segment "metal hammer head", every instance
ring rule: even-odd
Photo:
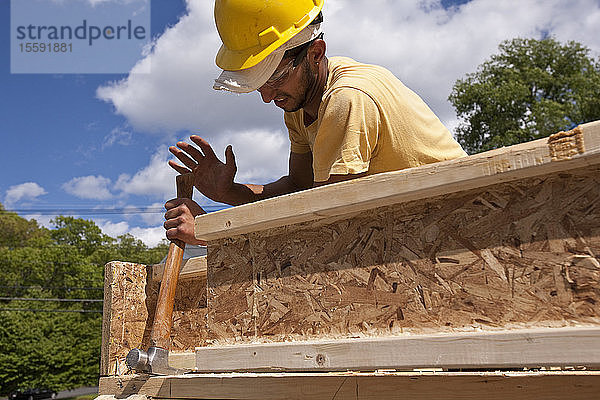
[[[177,369],[169,366],[169,351],[163,348],[157,347],[150,347],[147,352],[140,349],[134,349],[129,352],[126,358],[126,365],[130,368],[138,372],[142,372],[160,375],[176,375],[185,373],[187,370]]]

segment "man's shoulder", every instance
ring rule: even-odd
[[[328,66],[329,72],[333,78],[334,81],[343,78],[347,78],[351,76],[357,77],[375,75],[388,75],[393,76],[393,74],[385,67],[378,65],[359,62],[349,57],[339,56],[336,56],[328,58]]]
[[[402,83],[387,69],[379,65],[360,63],[348,57],[332,57],[328,59],[329,64],[328,68],[329,72],[328,82],[325,93],[326,96],[335,93],[349,89],[350,90],[355,89],[370,95],[376,94],[381,86],[402,85]]]

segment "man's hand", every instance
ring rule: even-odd
[[[169,165],[179,173],[182,174],[193,172],[194,176],[194,185],[202,194],[214,201],[221,202],[226,202],[231,196],[233,189],[235,175],[237,171],[234,154],[231,146],[228,146],[225,151],[226,162],[224,163],[219,160],[215,154],[211,146],[205,140],[193,134],[190,138],[194,143],[200,147],[201,151],[189,144],[184,142],[178,142],[177,147],[173,146],[168,150],[179,159],[184,165],[183,166],[173,161],[169,161]]]
[[[206,242],[195,239],[194,232],[194,217],[206,213],[200,206],[191,199],[183,198],[176,198],[166,202],[165,207],[167,211],[165,214],[165,221],[164,226],[166,230],[166,237],[171,240],[178,239],[183,241],[188,244],[199,245],[206,245]]]

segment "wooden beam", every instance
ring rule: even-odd
[[[113,273],[113,263],[109,263],[105,265],[104,293],[103,310],[102,335],[101,348],[100,376],[108,375],[110,370],[110,337],[112,318],[112,289],[114,276]]]
[[[194,279],[199,281],[198,284],[206,283],[207,271],[207,263],[206,256],[201,256],[184,260],[179,277],[179,281]],[[164,264],[156,264],[151,266],[152,270],[152,281],[161,281],[164,268]]]
[[[371,373],[323,373],[215,374],[160,377],[123,376],[100,379],[100,395],[112,395],[120,399],[133,395],[144,395],[156,398],[175,399],[212,399],[263,400],[298,399],[325,400],[354,399],[358,400],[405,399],[417,400],[422,399],[501,400],[508,399],[515,400],[554,399],[587,400],[596,398],[600,392],[600,371],[541,371],[537,372],[488,372],[466,373],[426,372],[395,373],[391,372]]]
[[[174,368],[192,371],[196,370],[195,369],[196,359],[196,355],[194,351],[180,352],[175,352],[171,351],[169,355],[169,365]]]
[[[355,213],[369,209],[467,190],[488,185],[592,165],[600,163],[600,120],[580,126],[569,132],[556,134],[548,138],[499,149],[455,160],[427,165],[417,168],[374,175],[359,179],[326,186],[236,207],[196,217],[195,226],[195,238],[208,241],[282,226]]]
[[[446,369],[465,368],[523,368],[584,366],[589,367],[600,367],[600,328],[550,328],[546,329],[453,334],[405,337],[319,341],[225,346],[196,348],[196,370],[201,371],[222,372],[233,371],[266,371],[270,370],[305,371],[375,370],[382,369],[411,370],[417,368],[442,368]]]

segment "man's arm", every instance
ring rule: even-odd
[[[209,144],[197,136],[191,139],[202,148],[202,153],[187,143],[178,143],[180,149],[173,147],[169,149],[186,167],[169,160],[169,163],[177,172],[184,174],[193,171],[195,176],[195,186],[205,195],[213,200],[233,205],[243,204],[298,191],[311,188],[316,185],[320,186],[325,184],[338,182],[363,176],[365,174],[349,175],[332,175],[328,181],[315,183],[313,175],[312,162],[312,153],[290,153],[289,164],[289,174],[275,182],[265,185],[259,185],[241,184],[233,182],[237,169],[232,149],[228,147],[226,151],[226,163],[222,163],[216,156]],[[206,213],[196,203],[189,199],[172,199],[165,204],[166,209],[164,226],[169,239],[179,239],[191,244],[206,244],[194,238],[194,220],[195,216]]]
[[[190,139],[200,147],[201,151],[189,144],[184,142],[177,143],[177,147],[168,148],[185,166],[179,164],[173,161],[169,161],[169,165],[181,174],[194,172],[194,185],[202,194],[215,201],[233,205],[239,205],[310,188],[313,187],[312,156],[310,152],[301,154],[297,153],[290,153],[289,164],[289,174],[275,182],[265,185],[256,185],[235,183],[234,180],[237,169],[232,148],[228,146],[225,153],[226,163],[221,162],[216,156],[210,145],[203,139],[194,135]]]
[[[290,152],[289,163],[289,174],[274,182],[264,185],[257,185],[245,184],[244,186],[252,191],[254,196],[251,201],[261,200],[282,195],[312,188],[313,184],[312,159],[312,153],[296,153]]]
[[[314,186],[316,187],[320,187],[326,185],[350,180],[360,178],[361,178],[368,175],[365,171],[364,173],[355,174],[339,175],[330,175],[329,179],[326,181],[318,182],[314,182]]]

